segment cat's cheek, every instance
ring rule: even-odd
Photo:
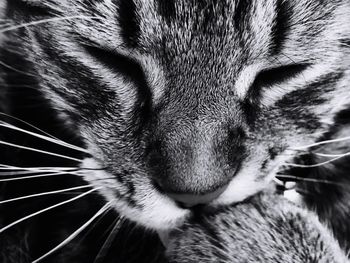
[[[263,165],[268,157],[266,147],[257,145],[251,148],[253,148],[247,158],[243,162],[237,174],[232,178],[227,187],[225,191],[215,200],[211,204],[215,206],[220,205],[229,205],[233,203],[240,202],[253,195],[266,188],[273,179],[273,176],[261,171]]]
[[[88,170],[84,172],[83,177],[86,181],[90,183],[94,188],[98,189],[99,194],[104,197],[108,201],[112,201],[112,207],[121,215],[147,228],[155,230],[166,230],[173,229],[183,224],[183,223],[190,214],[189,210],[178,207],[172,199],[159,193],[148,180],[134,179],[134,189],[133,194],[130,196],[126,185],[122,185],[112,178],[110,174],[100,169],[98,163],[91,158],[85,158],[80,168],[88,168]],[[133,202],[129,202],[131,198]]]
[[[269,180],[257,180],[257,173],[258,173],[256,169],[251,169],[251,172],[242,172],[232,179],[225,191],[214,201],[213,200],[212,205],[230,205],[230,204],[242,201],[267,187]]]

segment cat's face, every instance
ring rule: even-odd
[[[175,226],[192,212],[178,203],[204,202],[219,205],[240,201],[262,189],[272,180],[277,169],[289,158],[288,148],[313,142],[332,125],[334,116],[349,105],[350,99],[350,41],[350,5],[348,1],[279,0],[257,1],[219,1],[105,0],[95,1],[73,0],[27,0],[19,12],[18,1],[8,3],[10,12],[20,22],[57,17],[67,17],[29,27],[20,33],[29,60],[33,62],[42,89],[69,127],[76,130],[85,141],[91,156],[85,159],[81,167],[105,169],[86,172],[84,178],[93,185],[100,188],[99,192],[109,200],[115,199],[115,210],[148,227],[164,229]]]

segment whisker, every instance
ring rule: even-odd
[[[346,137],[340,138],[328,140],[323,141],[307,145],[303,146],[295,147],[290,148],[290,149],[295,150],[300,150],[321,145],[326,144],[340,142],[348,140],[350,140],[350,136],[348,136]]]
[[[47,170],[42,170],[40,171],[20,171],[4,172],[0,172],[0,176],[2,177],[9,176],[13,176],[30,175],[39,175],[45,173],[57,173],[62,172],[64,171]],[[67,172],[63,172],[65,173],[69,173],[68,170]]]
[[[107,169],[102,167],[101,168],[77,167],[23,167],[0,164],[0,171],[3,170],[9,171],[7,170],[14,171],[31,171],[42,172],[61,171],[66,171],[70,172],[79,171],[99,171]]]
[[[33,217],[43,213],[51,210],[58,207],[74,201],[79,199],[87,195],[100,189],[101,188],[95,188],[91,190],[90,190],[70,199],[64,201],[54,205],[48,207],[26,216],[21,218],[21,219],[15,221],[0,229],[0,234],[14,226],[20,223]]]
[[[342,158],[347,157],[345,156],[350,156],[350,152],[349,152],[347,153],[346,153],[337,157],[335,157],[329,160],[319,163],[308,165],[301,164],[289,163],[285,163],[283,164],[289,166],[293,167],[306,168],[310,168],[319,167],[329,163],[331,163]]]
[[[2,61],[0,61],[0,65],[1,65],[6,68],[16,72],[19,73],[34,77],[37,77],[33,74],[31,74],[27,72],[22,71],[11,66]]]
[[[309,182],[318,183],[330,184],[331,185],[344,186],[343,184],[334,182],[332,181],[322,179],[310,178],[304,178],[291,175],[279,174],[276,175],[277,179],[281,178],[285,179],[289,179],[297,181]]]
[[[22,149],[36,152],[58,157],[71,160],[78,162],[83,162],[79,159],[78,159],[64,155],[59,154],[34,148],[20,145],[15,144],[7,142],[0,140],[0,144],[1,144],[13,147]]]
[[[85,170],[80,168],[72,167],[26,167],[22,167],[6,165],[0,164],[0,175],[12,175],[29,174],[33,173],[33,174],[37,173],[56,172],[74,172],[80,170]],[[6,171],[7,172],[2,172],[2,171]]]
[[[76,251],[77,248],[80,249],[78,248],[82,245],[81,244],[85,239],[92,231],[94,227],[98,226],[99,224],[103,219],[103,218],[110,210],[106,211],[104,211],[106,212],[92,224],[90,229],[85,232],[79,240],[75,242],[74,247],[72,251]]]
[[[112,245],[115,238],[124,220],[124,218],[123,217],[118,217],[114,223],[114,226],[103,245],[102,246],[99,251],[94,261],[94,263],[100,263],[106,256],[108,252],[108,251]]]
[[[65,175],[69,174],[76,175],[83,175],[78,173],[62,172],[56,172],[54,173],[43,174],[37,175],[33,175],[20,177],[4,179],[0,179],[0,182],[5,182],[18,181],[22,180],[33,179],[47,177],[55,176],[60,175]]]
[[[83,170],[87,169],[88,170],[90,168],[86,168],[68,167],[23,167],[0,164],[0,170],[15,170],[32,171],[36,171],[40,172],[45,171],[68,171]]]
[[[2,177],[3,176],[14,176],[27,175],[31,175],[29,174],[35,175],[39,173],[52,172],[54,171],[13,171],[11,172],[0,172],[0,176]]]
[[[81,169],[72,167],[73,168],[63,167],[22,167],[12,166],[1,164],[0,165],[0,176],[6,176],[21,175],[32,174],[56,172],[76,172]]]
[[[17,178],[0,179],[0,182],[4,182],[36,178],[52,176],[57,175],[65,175],[69,174],[73,175],[82,176],[85,174],[85,171],[95,171],[104,170],[104,168],[92,168],[58,167],[21,167],[11,166],[0,164],[0,176],[15,176]],[[115,177],[110,177],[108,179],[112,179]],[[21,175],[30,175],[28,176],[23,176]],[[7,172],[1,172],[5,170]],[[17,176],[22,176],[18,177]]]
[[[6,200],[0,201],[0,204],[3,204],[17,201],[31,198],[44,196],[49,195],[57,194],[66,192],[76,190],[87,188],[91,188],[91,186],[89,185],[83,185],[85,186],[81,186],[69,188],[59,190],[51,191],[35,194],[24,196],[19,197]]]
[[[58,139],[51,138],[44,135],[42,135],[29,131],[4,122],[2,121],[0,121],[0,126],[3,127],[14,130],[19,131],[23,133],[25,133],[41,139],[47,141],[60,145],[65,147],[89,154],[90,153],[86,150],[80,147],[75,146]]]
[[[46,19],[39,20],[21,24],[17,25],[10,26],[6,28],[0,30],[0,34],[3,33],[15,30],[21,28],[23,28],[37,25],[42,24],[53,22],[63,21],[66,20],[81,19],[85,20],[92,19],[98,19],[98,17],[92,16],[66,16],[64,17],[57,17]]]
[[[66,245],[76,237],[84,230],[98,217],[104,213],[111,208],[111,203],[114,201],[111,201],[106,204],[93,216],[85,223],[75,231],[63,241],[55,247],[45,254],[32,262],[33,263],[37,263],[41,261],[54,253]]]
[[[346,152],[346,153],[337,154],[333,154],[317,153],[312,153],[318,156],[325,157],[343,157],[344,155],[347,156],[345,155],[350,154],[350,152]]]
[[[59,139],[50,134],[35,126],[21,119],[5,113],[4,112],[0,112],[0,115],[2,115],[12,119],[20,122],[27,125],[32,128],[33,128],[38,131],[46,135],[51,138],[59,140]]]

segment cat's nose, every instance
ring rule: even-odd
[[[228,185],[224,185],[226,186],[221,187],[215,191],[203,194],[182,193],[165,193],[174,200],[181,206],[185,207],[186,208],[190,208],[194,206],[203,204],[207,204],[216,199],[224,192]]]

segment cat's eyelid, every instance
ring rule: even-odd
[[[264,67],[265,63],[260,63],[256,64],[250,65],[244,68],[240,73],[236,81],[235,85],[236,89],[236,93],[239,98],[243,100],[245,98],[248,91],[255,79],[255,77],[260,70]]]
[[[241,73],[236,83],[236,92],[238,96],[242,100],[246,98],[251,90],[254,89],[277,85],[287,81],[296,77],[307,69],[311,64],[307,63],[293,63],[280,65],[276,65],[268,67],[263,63],[257,64],[246,67]]]

